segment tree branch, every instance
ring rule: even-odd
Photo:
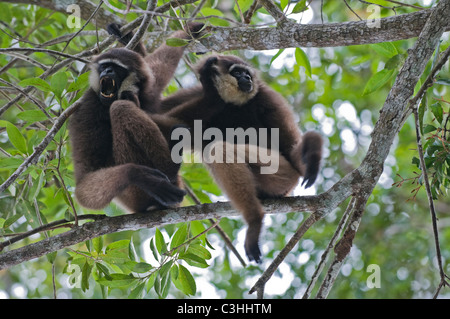
[[[0,254],[0,270],[50,253],[75,244],[103,235],[126,230],[136,230],[146,228],[153,228],[176,223],[215,218],[219,219],[223,217],[239,216],[240,215],[228,202],[220,202],[212,204],[206,204],[163,210],[146,213],[124,215],[113,217],[107,217],[75,227],[68,231],[32,244]],[[265,210],[269,213],[283,214],[295,211],[311,211],[320,210],[324,205],[324,195],[317,196],[290,197],[285,199],[267,200],[263,202]]]
[[[330,47],[369,44],[407,39],[417,37],[423,28],[432,10],[421,10],[423,11],[380,19],[380,27],[373,27],[366,21],[306,25],[302,24],[286,23],[276,27],[260,28],[238,27],[229,28],[223,27],[209,27],[210,36],[200,40],[200,43],[194,43],[187,48],[194,52],[216,51],[218,52],[241,49],[259,50],[278,49],[296,47]],[[450,18],[444,24],[446,32],[450,30]]]
[[[0,2],[6,2],[24,4],[30,4],[35,5],[66,14],[70,14],[67,10],[68,5],[72,4],[80,6],[80,17],[84,20],[88,20],[89,18],[96,9],[98,5],[90,1],[84,0],[73,0],[69,2],[65,1],[49,0],[0,0]],[[100,9],[95,18],[96,24],[97,25],[102,28],[106,28],[107,25],[111,23],[125,24],[127,22],[125,20],[121,19],[116,15],[104,9]]]

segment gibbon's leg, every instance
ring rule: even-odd
[[[113,156],[116,164],[135,163],[142,167],[152,168],[158,170],[167,176],[168,179],[173,185],[180,186],[180,181],[178,177],[179,164],[176,164],[172,161],[167,141],[164,138],[158,127],[152,120],[149,115],[139,108],[133,102],[125,100],[118,100],[113,103],[110,110],[111,126],[113,138]],[[150,185],[132,186],[125,188],[118,198],[122,203],[133,211],[145,211],[154,206],[160,206],[160,201],[155,201],[153,194],[148,192],[146,188],[154,187]],[[176,196],[184,195],[179,189]],[[163,185],[155,181],[160,187],[167,187],[167,185]]]
[[[90,209],[99,210],[107,206],[115,197],[119,197],[128,189],[136,185],[141,189],[145,190],[145,197],[148,198],[156,199],[159,204],[167,206],[173,205],[181,201],[185,193],[167,181],[167,177],[159,171],[145,166],[129,163],[127,164],[119,165],[90,172],[84,175],[78,183],[75,192],[78,202],[83,206]],[[139,210],[127,205],[132,211],[137,212]]]
[[[258,198],[253,173],[245,163],[210,163],[208,166],[215,180],[228,197],[234,207],[241,212],[248,226],[245,243],[245,251],[250,260],[254,260],[260,263],[261,254],[258,243],[264,214],[263,210]]]
[[[235,145],[224,142],[215,142],[211,148],[215,151],[212,155],[205,151],[203,156],[214,178],[218,184],[226,194],[235,208],[242,212],[244,218],[248,225],[245,246],[246,252],[250,260],[254,260],[260,263],[261,254],[258,243],[264,214],[262,206],[258,197],[279,197],[284,196],[297,185],[299,178],[299,174],[282,155],[275,151],[268,153],[267,149],[254,145]],[[266,158],[263,162],[261,156],[271,154],[270,158],[276,161],[277,164],[274,171],[269,174],[261,174],[261,168],[271,165]],[[212,156],[215,158],[218,162],[213,161]],[[219,155],[217,152],[223,152]]]
[[[248,226],[245,243],[245,251],[250,261],[254,260],[259,263],[261,259],[261,253],[259,247],[259,237],[262,225],[264,213],[262,206],[258,198],[256,183],[253,173],[248,164],[244,162],[242,156],[238,162],[234,157],[236,153],[236,148],[232,145],[225,142],[217,142],[213,145],[215,161],[205,151],[203,157],[215,180],[228,197],[234,207],[241,212]],[[231,149],[231,153],[227,151],[227,144]]]

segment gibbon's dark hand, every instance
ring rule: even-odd
[[[125,35],[122,34],[120,30],[120,29],[122,26],[118,24],[114,23],[112,23],[107,26],[107,32],[110,34],[115,36],[121,43],[126,45],[131,40],[133,35],[131,32]]]
[[[122,92],[119,98],[121,100],[126,100],[130,101],[134,103],[139,107],[140,107],[139,99],[137,95],[131,91],[126,91]]]
[[[187,33],[195,38],[197,38],[201,36],[202,34],[202,30],[204,29],[205,25],[202,23],[194,22],[192,22],[187,24],[186,31]]]
[[[167,176],[159,170],[146,167],[144,170],[142,170],[134,176],[132,177],[137,183],[139,187],[143,190],[150,196],[156,200],[159,204],[165,207],[171,206],[177,204],[182,201],[184,196],[187,195],[185,191],[172,184]]]

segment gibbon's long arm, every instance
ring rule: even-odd
[[[179,62],[184,54],[185,46],[172,47],[164,43],[151,54],[146,53],[143,45],[140,41],[134,50],[138,53],[142,55],[150,68],[155,78],[153,86],[152,92],[160,94],[172,79]],[[199,37],[204,26],[204,23],[188,23],[186,26],[186,30],[178,30],[169,38],[178,38],[188,40],[194,39]],[[120,31],[120,26],[116,24],[111,24],[107,28],[108,32],[116,36],[122,44],[126,45],[131,39],[133,35],[131,32],[126,35],[122,35]],[[159,95],[153,97],[160,99]]]

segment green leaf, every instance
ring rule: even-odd
[[[16,169],[23,163],[23,159],[15,157],[10,157],[6,158],[0,158],[0,170],[4,169],[5,170],[12,169]]]
[[[438,84],[449,86],[450,86],[450,79],[446,78],[441,78],[437,79],[435,83]]]
[[[424,115],[427,108],[427,103],[428,99],[426,93],[419,106],[418,112],[419,122],[419,128],[422,135],[424,134],[423,131],[423,125]]]
[[[385,69],[392,70],[398,70],[401,66],[402,65],[405,58],[406,57],[402,54],[396,54],[387,61],[385,65]]]
[[[195,255],[191,253],[187,253],[180,256],[179,258],[185,260],[189,265],[200,268],[207,268],[208,266],[208,265],[205,260],[205,259],[197,255]]]
[[[270,62],[270,64],[271,66],[273,62],[283,53],[285,49],[280,49],[272,58]]]
[[[154,286],[158,273],[158,272],[155,271],[155,272],[151,274],[147,281],[146,287],[147,291],[148,293],[153,286]]]
[[[103,237],[101,236],[95,238],[94,239],[93,237],[92,242],[94,250],[98,253],[100,253],[102,252],[103,244]]]
[[[52,90],[51,86],[47,82],[40,78],[31,78],[23,80],[19,83],[20,86],[25,87],[29,86],[33,86],[42,91],[47,92],[51,92]]]
[[[179,265],[178,277],[175,281],[174,283],[177,288],[187,295],[195,295],[196,291],[196,285],[194,277],[192,275],[187,268],[181,265]]]
[[[185,45],[189,44],[189,40],[185,39],[175,38],[169,38],[167,39],[166,40],[166,45],[173,47],[178,47],[187,46]]]
[[[303,66],[305,69],[305,73],[311,78],[312,73],[311,69],[311,65],[308,57],[304,51],[300,48],[296,48],[295,53],[295,57],[296,61],[299,66]]]
[[[161,266],[160,271],[159,269],[160,276],[164,277],[167,274],[174,263],[174,262],[172,259],[170,260]]]
[[[187,253],[190,253],[202,258],[206,260],[211,258],[212,257],[211,254],[208,249],[200,245],[190,245],[187,251]]]
[[[86,73],[81,74],[78,78],[69,85],[67,89],[67,92],[71,92],[83,89],[89,85],[89,72],[84,72]]]
[[[58,72],[52,76],[50,83],[51,84],[52,92],[60,99],[65,88],[67,84],[68,78],[66,72]]]
[[[300,0],[295,6],[292,11],[292,13],[300,13],[305,11],[308,10],[308,6],[306,4],[306,0]]]
[[[51,264],[53,264],[57,256],[57,251],[55,251],[53,252],[46,255],[46,256],[48,260]]]
[[[132,239],[131,239],[128,247],[129,255],[130,260],[135,261],[139,261],[139,258],[135,249],[134,243]]]
[[[426,134],[437,130],[437,128],[435,126],[428,124],[424,127],[423,133]]]
[[[107,246],[107,250],[111,250],[127,248],[127,250],[130,242],[130,240],[126,239],[128,240],[120,240],[112,243]]]
[[[373,50],[374,49],[377,53],[386,57],[389,58],[393,57],[393,56],[398,54],[398,50],[397,49],[392,43],[388,42],[383,42],[381,43],[372,44],[371,46]]]
[[[138,273],[145,273],[149,271],[154,268],[153,266],[149,264],[144,262],[139,262],[141,263],[137,263],[133,268],[132,271]]]
[[[167,246],[165,242],[164,238],[162,234],[158,228],[156,228],[155,235],[155,242],[157,250],[159,253],[161,255],[167,252]]]
[[[83,292],[84,292],[89,289],[89,277],[91,273],[92,268],[87,261],[86,261],[83,267],[82,272],[81,288]]]
[[[375,73],[368,81],[364,89],[363,96],[370,94],[378,90],[379,89],[389,81],[394,74],[395,70],[390,70],[384,69],[379,72]]]
[[[0,126],[5,127],[6,127],[7,134],[10,141],[17,150],[24,154],[27,154],[28,149],[26,140],[19,130],[18,128],[8,121],[0,120]]]
[[[138,279],[132,275],[122,274],[116,273],[110,275],[110,279],[109,280],[105,277],[106,278],[102,278],[97,282],[100,284],[111,288],[124,287],[128,286],[135,282]]]
[[[106,280],[112,280],[112,277],[110,275],[109,269],[105,266],[100,263],[97,263],[95,264],[99,272],[100,272],[104,275]]]
[[[128,295],[128,299],[142,299],[144,295],[143,293],[145,286],[145,282],[142,282],[133,289],[132,290],[130,294]]]
[[[37,122],[46,120],[49,118],[40,110],[27,110],[29,111],[24,111],[19,113],[17,116],[20,119],[24,121],[31,122]]]
[[[16,214],[6,219],[3,225],[3,229],[4,227],[5,229],[9,227],[13,224],[21,217],[23,216],[19,214]]]
[[[280,0],[281,9],[284,10],[288,4],[289,4],[290,0]]]
[[[249,9],[253,2],[253,0],[238,0],[237,3],[236,5],[235,3],[234,9],[237,14],[239,14],[239,9],[240,9],[243,14]],[[236,1],[234,1],[235,2],[236,4]],[[238,7],[239,4],[239,8]]]
[[[156,280],[154,285],[155,289],[155,292],[158,294],[159,298],[164,299],[168,296],[170,285],[170,274],[168,271],[166,275],[162,276],[161,276],[160,272],[158,272],[158,276]]]
[[[159,260],[159,256],[157,251],[154,238],[151,238],[149,245],[154,258],[156,259],[154,260]]]
[[[229,26],[229,22],[223,19],[222,19],[218,17],[223,17],[223,13],[220,10],[206,7],[201,9],[201,15],[209,17],[208,22],[216,26]]]
[[[434,104],[430,106],[430,109],[433,114],[440,125],[441,122],[442,124],[443,118],[443,109],[441,104],[439,103],[434,103]]]
[[[185,242],[188,232],[187,233],[188,227],[187,223],[184,223],[175,233],[172,238],[170,245],[170,249],[173,249],[181,245]]]

